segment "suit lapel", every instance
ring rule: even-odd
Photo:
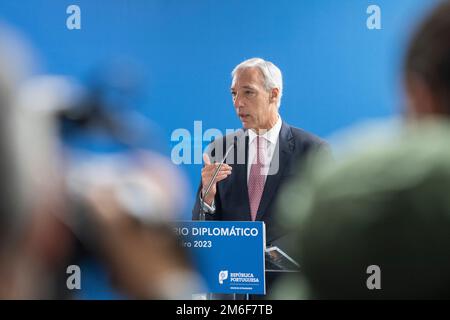
[[[277,145],[274,152],[273,158],[270,165],[269,175],[267,176],[263,193],[257,215],[256,220],[261,220],[273,198],[275,193],[277,190],[282,178],[284,169],[285,169],[289,159],[294,150],[295,145],[290,127],[283,122],[281,128]]]
[[[232,163],[228,163],[233,167],[232,175],[228,178],[231,180],[226,179],[220,182],[220,187],[224,195],[229,194],[231,195],[230,199],[234,199],[238,202],[237,207],[241,208],[237,214],[239,215],[241,220],[251,220],[249,199],[248,195],[247,174],[247,169],[248,143],[249,139],[247,130],[238,132],[238,146],[235,147]],[[243,142],[244,144],[243,149],[241,143]],[[243,141],[239,139],[243,137]],[[238,157],[242,157],[239,160]]]

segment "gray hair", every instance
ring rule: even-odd
[[[279,97],[277,103],[277,107],[279,108],[281,103],[281,99],[283,91],[283,87],[282,74],[279,68],[270,61],[266,61],[260,58],[253,58],[246,60],[235,67],[231,73],[232,77],[232,83],[234,84],[237,71],[248,68],[258,68],[261,72],[263,76],[265,89],[269,91],[270,90],[275,88],[279,88]]]

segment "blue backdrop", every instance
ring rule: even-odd
[[[202,120],[203,131],[209,128],[239,128],[240,124],[235,114],[229,93],[230,73],[234,66],[245,59],[257,56],[272,61],[280,67],[284,76],[284,94],[280,112],[285,121],[325,137],[339,129],[364,119],[388,116],[398,112],[401,102],[400,68],[402,56],[411,28],[435,1],[413,0],[297,0],[221,0],[81,0],[75,1],[55,0],[1,0],[0,5],[0,19],[21,31],[34,47],[40,58],[41,72],[68,75],[83,80],[98,66],[110,61],[131,62],[143,81],[131,105],[157,123],[162,130],[161,141],[167,155],[177,143],[170,140],[172,132],[178,128],[185,128],[193,134],[195,120]],[[86,262],[83,273],[84,293],[80,296],[90,298],[117,298],[107,286],[101,266]],[[195,189],[199,181],[200,165],[180,165],[190,179],[189,205],[183,215],[189,217]],[[74,4],[81,8],[81,30],[70,30],[66,27],[67,7]],[[366,27],[367,9],[373,3],[381,8],[381,30],[370,30]],[[201,136],[190,144],[202,143]]]
[[[229,92],[231,69],[244,59],[257,56],[273,61],[283,71],[285,87],[280,111],[283,118],[290,123],[325,137],[336,130],[366,118],[387,116],[396,112],[401,104],[399,68],[404,47],[410,33],[410,29],[435,1],[411,0],[332,0],[302,1],[282,0],[276,1],[254,0],[94,0],[67,1],[41,0],[1,0],[0,5],[0,18],[18,29],[29,39],[40,55],[42,71],[73,76],[83,79],[95,66],[110,60],[132,61],[143,77],[143,85],[133,106],[156,122],[163,130],[162,142],[168,156],[175,143],[170,140],[171,133],[178,128],[185,128],[192,132],[195,120],[203,120],[203,130],[210,128],[239,128],[240,124],[234,112]],[[376,3],[381,9],[382,30],[370,30],[366,27],[367,7]],[[77,4],[81,10],[81,30],[69,30],[66,26],[67,6]],[[190,180],[192,188],[189,205],[193,203],[193,192],[199,181],[200,165],[182,165]]]

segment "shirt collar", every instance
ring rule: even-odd
[[[263,137],[272,144],[275,145],[277,142],[281,128],[282,124],[281,116],[278,116],[278,119],[274,126],[262,135],[261,136]],[[249,134],[249,143],[250,145],[257,136],[257,134],[252,129],[248,130]]]

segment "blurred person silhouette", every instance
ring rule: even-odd
[[[450,198],[448,192],[450,185],[450,121],[450,1],[444,1],[435,8],[418,28],[411,40],[404,63],[404,85],[407,97],[407,107],[400,123],[396,126],[389,123],[349,130],[344,137],[352,136],[349,141],[343,142],[341,152],[335,152],[336,159],[332,161],[316,158],[310,160],[309,170],[287,189],[279,205],[284,223],[297,230],[297,239],[292,245],[296,250],[301,269],[300,274],[280,281],[274,298],[299,299],[413,299],[450,298]]]
[[[5,25],[0,25],[0,106],[2,114],[0,129],[0,167],[1,175],[0,248],[0,299],[35,299],[42,298],[49,299],[64,296],[60,283],[65,282],[65,267],[72,249],[72,243],[69,229],[55,216],[65,210],[61,171],[56,155],[57,141],[51,133],[54,128],[54,123],[48,113],[42,108],[43,104],[36,100],[33,108],[28,109],[24,107],[29,101],[28,81],[33,71],[33,63],[30,49],[20,35]]]
[[[159,299],[189,299],[201,283],[186,254],[179,246],[171,224],[183,208],[184,197],[168,197],[174,185],[185,191],[186,185],[183,175],[166,159],[145,141],[155,137],[143,119],[125,111],[129,106],[122,101],[112,108],[110,102],[119,100],[107,95],[126,92],[124,98],[130,92],[120,84],[98,80],[97,85],[81,86],[71,79],[53,76],[34,76],[26,63],[27,53],[33,50],[16,45],[18,36],[2,27],[0,33],[0,103],[2,113],[0,130],[0,165],[2,190],[0,220],[0,298],[13,299],[63,299],[80,297],[66,286],[66,268],[73,264],[81,265],[81,277],[85,272],[82,262],[90,256],[103,262],[117,289],[126,298]]]
[[[95,73],[82,98],[59,112],[60,135],[65,143],[65,162],[67,166],[67,185],[73,205],[69,224],[83,243],[88,255],[101,261],[119,292],[128,298],[151,299],[191,299],[193,293],[201,289],[201,281],[193,268],[187,253],[180,247],[171,224],[181,217],[184,206],[187,184],[181,172],[149,142],[161,140],[151,123],[134,111],[131,104],[139,81],[130,67],[113,65],[101,69]],[[176,196],[172,196],[174,186],[180,191]]]

